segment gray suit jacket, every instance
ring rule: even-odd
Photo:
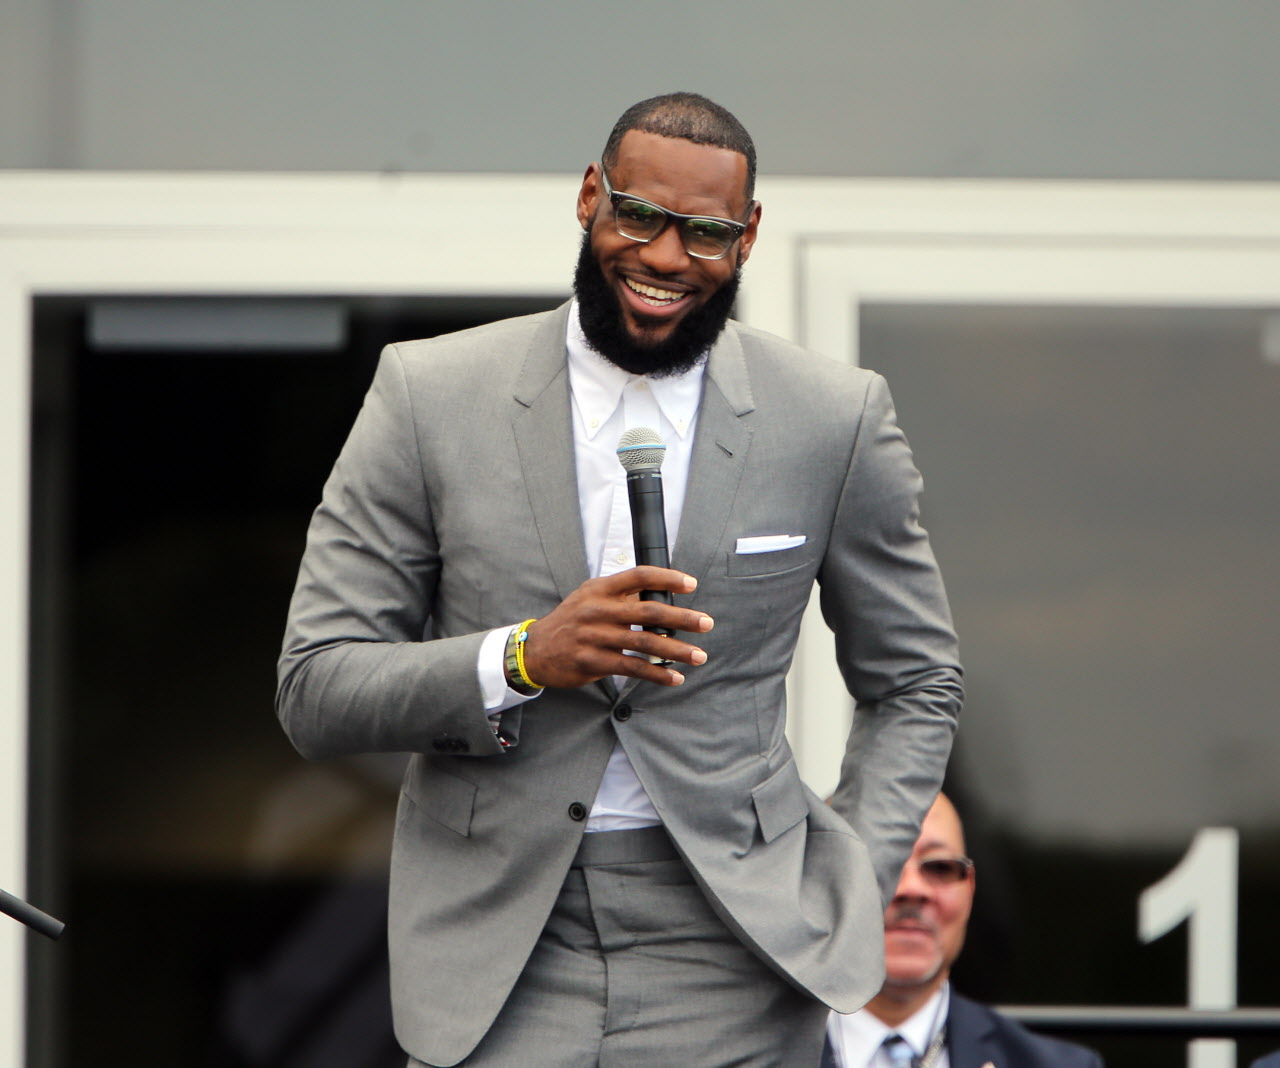
[[[441,338],[389,346],[312,521],[281,656],[277,711],[294,745],[309,758],[373,751],[411,751],[396,824],[390,902],[392,985],[397,1034],[407,1051],[430,1063],[453,1064],[471,1050],[491,1024],[540,933],[568,868],[615,738],[622,744],[683,857],[729,927],[797,986],[837,1009],[851,1012],[878,991],[882,975],[882,910],[941,779],[961,700],[957,654],[943,588],[916,510],[920,481],[881,377],[816,357],[779,339],[731,322],[710,354],[679,539],[671,563],[700,581],[688,603],[716,619],[715,629],[698,640],[710,659],[676,689],[633,683],[618,694],[608,679],[573,691],[555,690],[502,715],[502,730],[517,744],[503,750],[484,713],[475,664],[485,631],[546,613],[588,577],[578,506],[565,352],[566,307]],[[784,734],[785,677],[814,580],[847,684],[859,705],[833,811],[802,784]],[[737,537],[804,533],[805,545],[773,553],[737,555]],[[610,715],[622,703],[634,712],[624,720]]]

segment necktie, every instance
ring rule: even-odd
[[[883,1043],[882,1047],[890,1063],[896,1068],[913,1068],[915,1060],[912,1050],[906,1041],[899,1035],[895,1033],[887,1036]]]

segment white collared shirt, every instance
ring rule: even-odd
[[[669,548],[674,548],[680,525],[705,370],[705,358],[683,375],[654,379],[624,371],[593,351],[581,331],[576,300],[570,310],[566,340],[575,457],[584,543],[591,577],[607,576],[635,565],[626,474],[615,453],[624,430],[645,426],[657,431],[667,446],[662,467],[664,506]],[[586,831],[627,829],[656,825],[661,821],[620,744],[616,742],[586,825]],[[509,626],[490,631],[481,649],[478,668],[486,709],[492,717],[525,699],[506,686],[502,662]],[[614,677],[619,689],[630,679]]]
[[[866,1008],[847,1015],[832,1012],[828,1017],[827,1035],[834,1052],[836,1064],[841,1068],[894,1068],[882,1048],[885,1038],[895,1032],[907,1042],[916,1058],[922,1056],[936,1034],[945,1024],[949,1007],[949,983],[944,983],[936,993],[897,1029],[887,1026]],[[944,1045],[933,1068],[950,1068],[948,1051]]]

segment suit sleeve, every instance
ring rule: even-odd
[[[444,752],[477,756],[502,753],[484,710],[476,664],[484,633],[424,641],[442,567],[409,391],[399,354],[393,345],[384,351],[366,400],[324,489],[322,501],[313,516],[289,614],[278,670],[277,715],[295,747],[309,758],[384,751]]]
[[[957,645],[942,580],[919,516],[918,499],[922,484],[883,377],[870,377],[864,407],[820,578],[823,615],[835,633],[837,660],[856,707],[833,807],[848,820],[870,849],[883,901],[890,901],[924,816],[941,785],[963,697]]]

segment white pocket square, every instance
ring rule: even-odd
[[[761,536],[738,538],[736,544],[736,553],[740,555],[756,554],[794,548],[804,544],[807,540],[805,535],[767,535]]]

